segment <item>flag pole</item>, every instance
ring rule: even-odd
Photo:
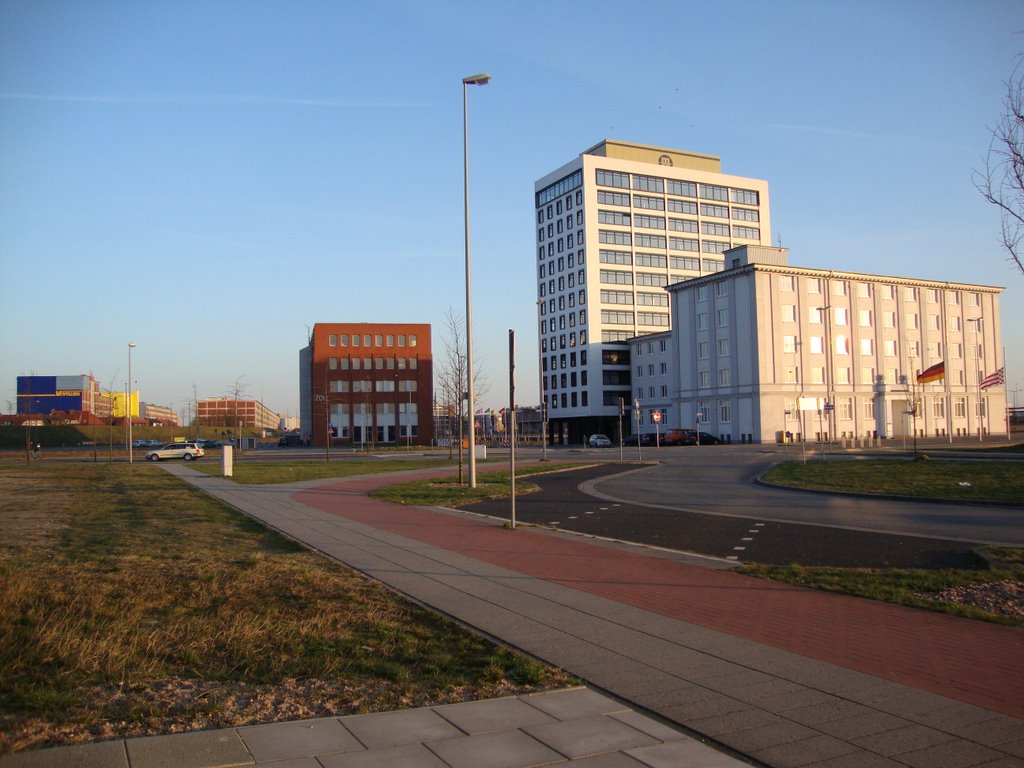
[[[1010,406],[1007,395],[1006,381],[1007,381],[1006,375],[1007,361],[1005,347],[1004,345],[1002,349],[1003,367],[1004,397],[1004,417],[1006,429],[1006,435],[1008,442],[1011,438],[1010,411]]]

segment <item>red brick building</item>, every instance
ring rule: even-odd
[[[300,351],[300,398],[301,432],[313,445],[326,446],[329,431],[332,446],[372,446],[430,444],[433,439],[431,328],[429,324],[343,323],[318,323],[314,326],[309,346]]]

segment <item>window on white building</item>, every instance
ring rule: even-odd
[[[731,405],[729,400],[719,400],[719,421],[722,423],[727,423],[731,422]]]

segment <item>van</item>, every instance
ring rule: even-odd
[[[278,445],[280,447],[300,447],[304,445],[301,435],[296,433],[284,434],[279,438]]]

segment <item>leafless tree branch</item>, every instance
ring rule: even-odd
[[[974,171],[974,183],[984,199],[999,209],[1001,218],[1001,242],[1011,264],[1024,275],[1024,57],[1018,57],[1017,63],[1006,85],[1002,116],[992,131],[992,139],[982,169]]]

